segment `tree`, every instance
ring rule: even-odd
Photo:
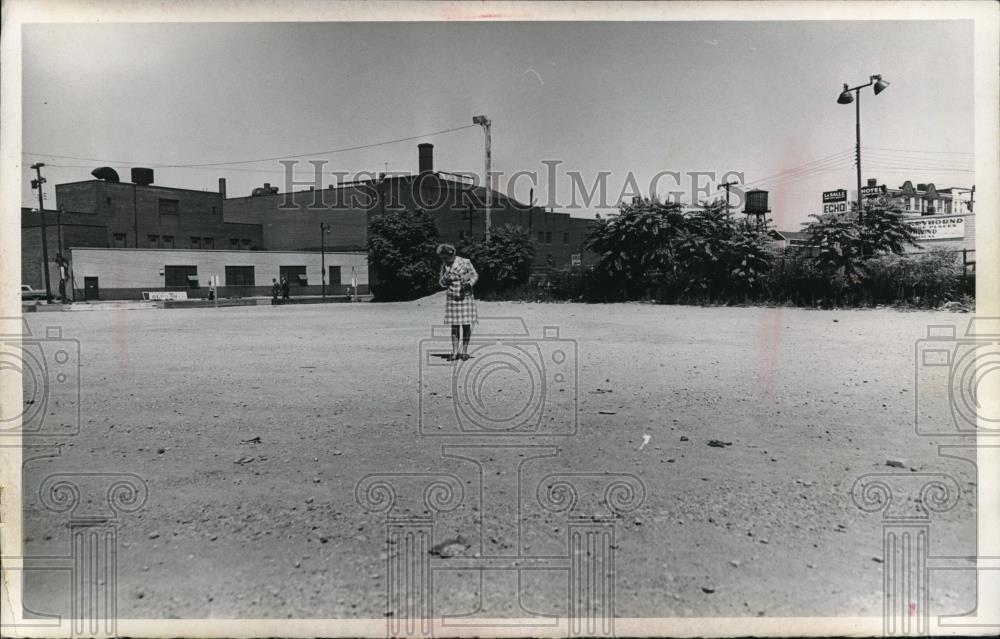
[[[585,243],[587,249],[597,254],[598,261],[594,268],[596,280],[610,285],[616,281],[617,290],[608,290],[610,298],[627,299],[630,292],[637,293],[655,284],[656,275],[673,269],[675,245],[686,228],[685,219],[680,204],[643,198],[621,206],[618,214],[604,218],[599,217],[588,233]]]
[[[746,298],[750,294],[759,291],[763,278],[770,268],[773,257],[767,225],[734,218],[722,200],[702,206],[687,216],[676,252],[678,268],[685,274],[684,294],[694,294],[701,297],[732,299],[736,297]]]
[[[373,217],[370,222],[368,232],[369,263],[374,275],[373,294],[378,301],[415,299],[436,290],[438,267],[435,252],[438,236],[437,225],[432,217],[419,209],[384,214]]]
[[[858,288],[867,276],[866,262],[878,257],[890,254],[899,255],[905,253],[907,246],[919,246],[916,233],[904,220],[901,201],[897,198],[879,197],[866,204],[862,220],[858,220],[858,209],[855,205],[850,212],[813,215],[814,221],[806,225],[807,245],[814,253],[812,259],[820,271],[827,277],[835,295],[838,299],[847,291]]]
[[[485,293],[501,292],[528,282],[535,255],[535,247],[528,232],[520,226],[508,224],[491,230],[489,241],[475,239],[465,235],[457,247],[459,253],[471,259],[479,277],[478,289]]]

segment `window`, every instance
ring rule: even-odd
[[[280,276],[287,279],[290,285],[295,284],[303,286],[307,285],[306,272],[306,266],[280,266]]]
[[[570,241],[570,235],[568,232],[564,232],[563,235],[563,244],[569,245]]]
[[[251,240],[247,239],[242,239],[242,243],[243,249],[248,250],[250,249],[251,244]]]
[[[538,235],[537,233],[538,239],[538,243],[544,243],[545,239],[545,233],[542,231],[538,231]]]
[[[545,243],[547,244],[551,244],[552,242],[552,233],[547,231],[546,233],[545,231]]]
[[[197,236],[191,236],[190,239],[190,248],[195,249],[201,249],[201,238]]]
[[[170,224],[177,224],[179,219],[179,205],[178,200],[165,199],[161,198],[158,201],[158,206],[160,221],[161,225],[165,223]]]
[[[122,248],[126,247],[126,233],[113,233],[113,247],[118,248]]]
[[[159,235],[148,235],[147,238],[148,243],[148,247],[155,248],[159,247]]]
[[[202,249],[214,249],[214,238],[210,237],[202,237]]]
[[[164,267],[165,287],[198,288],[197,270],[197,266],[177,266],[168,265]]]
[[[254,266],[225,266],[226,286],[255,286]]]
[[[239,240],[236,238],[231,238],[229,241],[229,246],[230,250],[238,250],[239,248]]]
[[[165,235],[161,237],[162,241],[161,244],[162,248],[174,249],[174,237],[171,235]]]

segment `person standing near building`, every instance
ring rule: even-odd
[[[271,289],[272,299],[272,305],[276,305],[280,302],[278,298],[281,288],[276,278],[272,278],[272,285]]]
[[[437,248],[436,252],[442,264],[439,276],[439,285],[447,290],[444,324],[451,324],[452,353],[447,360],[469,360],[468,347],[471,337],[472,325],[478,322],[477,310],[473,293],[473,288],[478,280],[478,275],[469,259],[457,256],[454,246],[447,244],[441,244]]]
[[[289,300],[290,298],[290,287],[289,282],[286,276],[282,276],[280,285],[282,297],[282,301]]]

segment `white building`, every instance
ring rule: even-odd
[[[142,299],[145,292],[184,291],[188,297],[206,298],[211,277],[218,278],[218,296],[223,297],[269,296],[273,280],[289,279],[291,295],[320,295],[323,290],[323,266],[327,267],[326,294],[343,295],[356,284],[357,294],[366,295],[369,289],[367,253],[361,252],[326,252],[254,251],[100,248],[71,248],[73,299]]]

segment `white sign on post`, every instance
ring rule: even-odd
[[[917,234],[919,240],[960,239],[965,238],[965,216],[953,216],[941,217],[933,216],[905,220]]]

